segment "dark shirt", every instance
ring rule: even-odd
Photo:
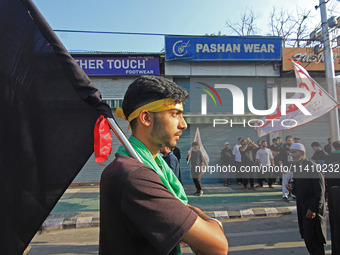
[[[325,161],[325,163],[327,167],[326,177],[326,181],[327,185],[326,184],[327,191],[333,186],[340,186],[340,172],[339,174],[340,168],[340,150],[337,150],[333,152],[326,156]],[[330,168],[332,167],[329,165],[333,165],[333,172]]]
[[[232,151],[229,147],[229,149],[225,148],[224,147],[221,151],[220,159],[221,163],[222,166],[226,166],[233,163],[233,156]]]
[[[204,159],[201,151],[199,150],[195,150],[197,151],[192,150],[191,153],[190,161],[191,163],[191,169],[195,168],[197,166],[201,166],[204,161]]]
[[[178,161],[179,162],[181,158],[181,156],[180,149],[177,147],[176,146],[173,150],[173,154],[177,157]]]
[[[328,144],[324,146],[324,150],[327,154],[331,154],[332,153],[332,149],[330,144]]]
[[[334,151],[333,153],[328,154],[325,158],[325,163],[328,164],[336,162],[340,162],[340,150],[336,150],[338,151]]]
[[[290,166],[290,165],[294,164],[293,160],[291,156],[290,150],[285,147],[284,146],[281,150],[279,156],[280,154],[280,161],[282,161],[283,165],[286,166]]]
[[[301,236],[307,242],[311,242],[313,235],[317,232],[322,233],[319,237],[319,242],[325,243],[326,227],[326,223],[325,192],[325,187],[324,178],[321,173],[317,172],[307,172],[302,173],[298,171],[299,172],[294,173],[294,178],[293,185],[294,187],[293,192],[296,196],[297,211],[298,217],[299,228]],[[308,209],[317,214],[317,217],[313,219],[306,219],[306,214]],[[304,160],[302,164],[302,169],[306,169],[307,164],[310,170],[313,163],[316,170],[314,163],[308,160]]]
[[[325,163],[325,161],[327,154],[324,150],[319,150],[321,151],[315,151],[311,159],[313,159],[316,163],[321,164]]]
[[[176,176],[178,179],[179,177],[179,163],[177,158],[173,153],[171,150],[165,157],[163,155],[163,158],[172,170]]]
[[[118,155],[114,161],[102,172],[100,187],[100,235],[99,254],[103,255],[122,254],[126,255],[145,254],[171,254],[172,250],[180,241],[197,219],[197,215],[168,191],[154,170],[134,159],[129,157]]]
[[[243,145],[240,149],[241,157],[241,161],[242,165],[252,165],[254,162],[254,155],[253,151],[254,151],[253,147],[248,146],[243,152],[242,149]]]
[[[281,147],[279,146],[270,145],[268,148],[273,152],[278,152],[282,151],[281,150]],[[279,165],[280,157],[280,153],[275,156],[274,157],[274,153],[273,153],[274,159],[274,161],[275,165]]]

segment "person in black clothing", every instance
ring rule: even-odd
[[[311,145],[312,148],[314,152],[313,156],[311,158],[315,163],[319,164],[323,164],[325,163],[325,159],[328,154],[322,148],[320,144],[321,143],[315,142],[314,141]]]
[[[308,252],[313,255],[325,255],[324,245],[326,244],[326,218],[325,195],[325,187],[323,175],[317,171],[306,171],[307,168],[311,169],[316,167],[315,163],[306,159],[306,151],[304,145],[300,143],[295,143],[290,146],[290,151],[293,159],[296,164],[298,169],[302,169],[302,171],[295,171],[294,176],[293,183],[287,185],[287,189],[296,195],[296,199],[298,219],[299,228],[301,237],[304,239]]]
[[[175,146],[175,147],[172,148],[173,153],[176,157],[178,159],[179,169],[179,174],[178,178],[182,184],[181,176],[180,161],[181,157],[181,153],[179,148]]]
[[[190,160],[191,166],[191,173],[196,189],[196,193],[194,193],[194,195],[201,196],[203,195],[203,192],[201,182],[201,177],[203,173],[202,168],[204,165],[204,159],[202,153],[199,149],[199,145],[196,141],[192,143],[192,148],[191,153],[192,154],[188,155],[188,160]]]
[[[181,158],[181,153],[179,148],[175,146],[175,147],[172,148],[173,153],[177,158],[179,162]]]
[[[249,138],[241,140],[241,145],[243,145],[239,148],[241,155],[241,162],[242,166],[252,166],[255,164],[254,159],[254,153],[253,151],[259,147]],[[251,189],[256,190],[254,186],[254,174],[245,172],[246,173],[242,173],[242,178],[244,189],[246,192],[248,190],[247,185],[248,187],[248,182],[249,182]]]
[[[328,138],[327,140],[328,142],[329,143],[324,146],[324,151],[329,154],[333,153],[332,152],[331,143],[331,138]]]
[[[229,165],[233,165],[233,156],[231,148],[230,150],[230,145],[228,141],[227,143],[226,141],[225,146],[221,151],[220,155],[221,167],[227,166]],[[231,184],[228,180],[228,176],[227,175],[224,181],[224,185],[227,186]]]
[[[278,140],[279,147],[282,148],[282,138],[279,136],[275,138]]]
[[[331,238],[332,248],[332,255],[340,254],[340,221],[339,217],[340,213],[340,178],[339,173],[334,173],[330,168],[336,169],[340,164],[340,141],[336,141],[332,143],[334,148],[333,152],[326,156],[325,161],[326,166],[328,166],[328,170],[326,174],[326,189],[328,200],[329,215],[330,225]]]
[[[280,154],[281,148],[279,144],[279,139],[277,138],[273,138],[272,141],[272,145],[271,145],[268,147],[271,151],[274,157],[274,162],[275,166],[279,166],[280,165],[279,160],[280,162]],[[279,174],[273,173],[273,176],[272,176],[275,181],[278,176],[280,179],[279,184],[282,184],[281,176]]]

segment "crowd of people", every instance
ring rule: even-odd
[[[239,137],[237,140],[237,144],[231,150],[229,141],[225,143],[223,148],[220,153],[220,162],[221,166],[234,165],[238,170],[236,173],[236,183],[244,186],[244,190],[248,191],[248,183],[252,191],[259,187],[263,187],[264,182],[267,182],[269,188],[274,189],[273,184],[276,183],[282,186],[282,198],[287,201],[290,195],[294,198],[296,197],[285,188],[293,179],[293,171],[284,171],[277,173],[271,173],[271,172],[264,176],[258,176],[247,173],[242,173],[239,169],[243,166],[257,166],[260,168],[264,166],[288,166],[280,169],[291,169],[290,166],[294,164],[290,151],[290,146],[295,143],[300,143],[300,138],[294,138],[290,135],[287,135],[283,141],[281,137],[276,137],[272,139],[272,144],[268,146],[267,141],[259,140],[255,143],[252,139]],[[332,153],[330,139],[328,139],[328,143],[323,148],[319,142],[312,142],[311,147],[314,152],[310,159],[311,161],[321,165],[325,164],[327,156]],[[231,185],[231,178],[227,175],[224,182],[225,187]],[[254,185],[257,180],[257,186]]]
[[[266,141],[259,140],[255,143],[252,139],[239,137],[236,144],[231,150],[229,142],[225,142],[224,147],[221,151],[220,156],[220,165],[226,167],[232,165],[239,169],[236,173],[236,184],[243,185],[244,191],[248,191],[248,183],[252,190],[256,191],[256,187],[263,187],[265,181],[270,189],[274,189],[273,184],[276,183],[282,186],[282,197],[284,201],[288,201],[290,195],[295,200],[297,205],[298,223],[301,237],[305,240],[306,247],[310,254],[325,254],[324,247],[326,243],[326,202],[328,199],[329,218],[330,222],[332,245],[332,254],[336,254],[340,252],[340,223],[337,217],[340,210],[338,201],[340,197],[340,178],[335,178],[339,175],[332,176],[327,174],[327,169],[337,164],[338,168],[340,163],[340,141],[336,141],[332,143],[330,138],[323,149],[319,142],[312,142],[310,146],[314,152],[310,159],[307,158],[305,146],[301,143],[299,138],[289,135],[282,141],[281,137],[276,137],[272,139],[272,143],[269,147]],[[204,166],[204,159],[197,142],[193,142],[190,152],[186,160],[191,162],[191,173],[196,189],[194,195],[202,196],[203,192],[201,182],[201,177],[203,173],[197,170],[197,168]],[[268,172],[264,175],[258,175],[240,171],[239,168],[247,166],[258,166],[259,169],[265,166],[283,166],[279,168],[285,170],[278,173],[274,172]],[[226,177],[224,183],[225,187],[231,185],[231,178]],[[168,157],[161,147],[161,152],[164,156],[164,160]],[[317,171],[303,171],[306,169],[314,169]],[[171,155],[170,148],[167,148]],[[302,171],[295,171],[300,168]],[[319,171],[316,170],[319,165]],[[331,172],[334,174],[334,168]]]
[[[248,182],[251,189],[256,190],[256,187],[263,187],[264,180],[267,181],[269,188],[273,188],[274,181],[282,185],[282,199],[287,202],[290,195],[296,201],[298,218],[298,223],[301,237],[305,240],[306,247],[310,254],[325,254],[324,247],[326,243],[326,201],[328,200],[329,219],[330,223],[332,246],[332,254],[340,254],[340,222],[338,218],[340,210],[339,200],[340,196],[340,180],[339,176],[340,154],[340,141],[335,141],[332,143],[329,137],[328,142],[323,149],[319,142],[312,142],[310,146],[314,152],[310,159],[307,159],[305,146],[301,143],[299,138],[294,138],[288,134],[283,142],[280,136],[272,139],[272,144],[268,147],[266,141],[257,140],[257,143],[248,138],[238,138],[237,143],[232,150],[229,142],[226,142],[221,152],[220,158],[222,166],[233,165],[239,168],[243,166],[256,165],[260,168],[261,167],[270,165],[275,166],[287,166],[278,174],[270,173],[265,176],[256,176],[249,174],[245,175],[240,171],[237,172],[236,179],[237,184],[243,185],[245,191],[248,191]],[[224,186],[231,185],[230,178],[225,178]],[[255,180],[259,184],[255,187]]]

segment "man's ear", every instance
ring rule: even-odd
[[[141,123],[143,125],[147,127],[151,126],[153,116],[152,116],[151,112],[150,112],[146,110],[142,110],[139,115],[139,120]]]

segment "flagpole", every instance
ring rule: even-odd
[[[117,137],[118,139],[124,147],[129,153],[132,157],[143,163],[136,151],[134,149],[129,141],[117,123],[113,118],[107,118],[110,126]]]
[[[324,51],[325,61],[324,59],[325,66],[326,82],[329,94],[334,98],[337,98],[336,88],[334,80],[334,76],[335,76],[332,52],[328,30],[327,13],[325,0],[319,0],[320,11],[321,15],[322,27],[324,46]],[[338,108],[334,108],[330,113],[331,141],[340,140],[339,123]]]

